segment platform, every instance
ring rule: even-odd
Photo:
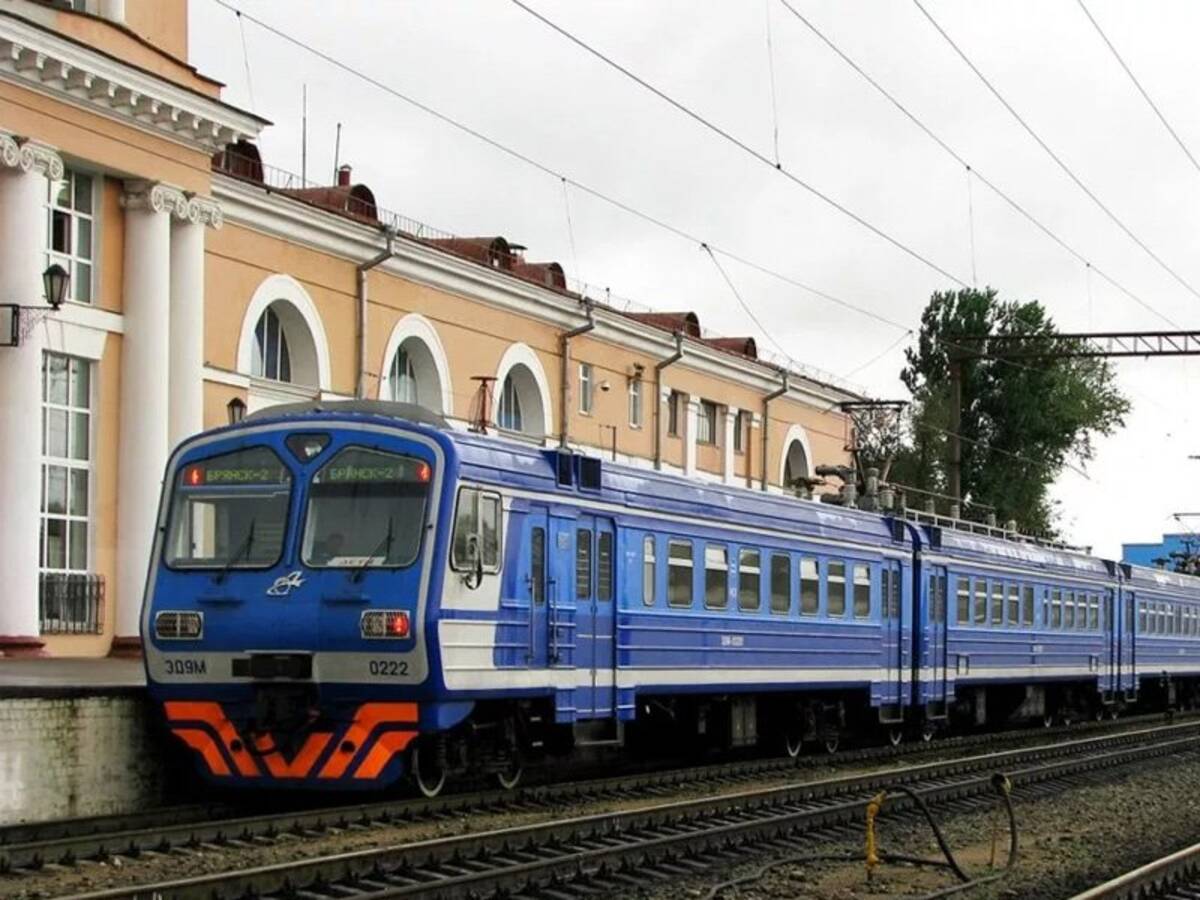
[[[176,778],[170,775],[172,760],[178,759],[178,751],[166,737],[146,695],[143,662],[135,659],[38,658],[34,659],[0,659],[0,823],[125,812],[161,803]]]
[[[0,698],[19,697],[91,697],[104,695],[141,693],[145,687],[144,663],[139,659],[93,658],[0,658]]]

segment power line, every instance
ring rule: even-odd
[[[773,144],[775,163],[778,168],[780,164],[779,139],[779,128],[776,83],[770,10],[771,6],[771,0],[764,0],[764,4],[766,20],[766,44],[769,75],[773,128]]]
[[[763,335],[789,362],[795,365],[795,361],[756,316],[744,299],[729,276],[707,244],[702,243],[699,248],[706,252],[743,310],[747,314]]]
[[[1180,136],[1167,120],[1157,105],[1134,74],[1082,0],[1077,0],[1079,6],[1102,40],[1143,98],[1195,169],[1200,173],[1200,164],[1185,144]]]
[[[1176,323],[1090,261],[1031,213],[1022,205],[988,178],[967,160],[821,31],[815,24],[796,9],[786,0],[780,0],[781,4],[814,35],[941,149],[961,166],[968,170],[968,179],[972,176],[981,183],[1066,252],[1120,292],[1151,313],[1174,327],[1181,327]]]
[[[874,365],[886,356],[893,350],[914,334],[910,329],[909,331],[903,334],[884,349],[861,364],[840,377],[848,379],[869,368]]]
[[[656,96],[686,116],[784,177],[912,258],[944,277],[966,288],[966,281],[954,275],[818,188],[773,161],[767,156],[614,60],[564,28],[519,0],[510,0],[511,3],[596,58]]]
[[[232,12],[285,42],[354,77],[498,151],[503,154],[617,209],[695,245],[705,244],[715,253],[835,305],[901,331],[909,331],[908,326],[877,312],[815,287],[763,263],[719,246],[669,222],[563,173],[544,163],[418,100],[305,42],[248,13],[243,12],[226,0],[212,0],[218,5]]]
[[[1074,172],[1057,153],[1053,150],[1015,109],[932,16],[919,0],[912,0],[917,8],[990,92],[1030,136],[1073,182],[1122,232],[1136,244],[1164,270],[1191,294],[1200,300],[1200,292],[1171,267],[1127,226]]]

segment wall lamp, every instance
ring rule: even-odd
[[[0,347],[19,347],[23,338],[27,337],[31,330],[51,312],[55,312],[60,309],[67,295],[70,279],[69,271],[57,263],[52,263],[42,274],[44,297],[49,308],[42,306],[24,306],[17,304],[0,304]]]
[[[246,413],[246,403],[239,397],[233,397],[227,404],[228,421],[230,425],[236,425],[243,421]]]

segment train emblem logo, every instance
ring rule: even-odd
[[[294,589],[298,589],[303,585],[304,581],[301,570],[296,570],[284,576],[277,578],[271,586],[266,590],[266,594],[272,596],[286,596]]]

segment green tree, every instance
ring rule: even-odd
[[[1116,387],[1113,367],[1105,360],[1056,358],[1016,360],[970,359],[962,360],[961,479],[963,500],[993,507],[1000,522],[1015,520],[1022,532],[1054,535],[1057,515],[1049,495],[1049,488],[1066,465],[1084,465],[1093,458],[1095,437],[1110,434],[1122,425],[1130,404]],[[900,375],[913,397],[910,439],[893,466],[892,481],[943,493],[947,490],[951,355],[965,349],[953,339],[963,335],[1048,335],[1058,331],[1039,302],[1000,301],[994,289],[934,293],[922,316],[917,346],[906,350],[907,364]]]

